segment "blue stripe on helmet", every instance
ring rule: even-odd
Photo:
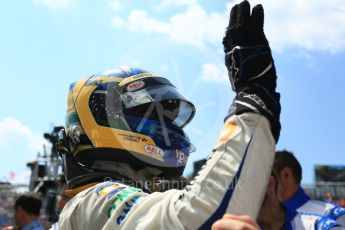
[[[69,89],[70,90],[72,90],[77,82],[74,82],[70,84]]]
[[[135,68],[130,68],[130,72],[131,74],[129,75],[132,75],[130,76],[139,74],[143,73],[147,73],[148,71],[143,69]]]
[[[105,72],[99,73],[101,74],[93,75],[97,77],[100,76],[107,76],[111,77],[126,78],[135,75],[143,73],[148,73],[149,71],[143,69],[137,68],[124,67],[120,67],[120,68],[113,69]]]

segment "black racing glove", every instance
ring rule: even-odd
[[[268,118],[274,138],[278,142],[281,127],[279,119],[280,115],[280,95],[276,91],[276,80],[277,78],[274,63],[268,42],[263,30],[264,18],[264,13],[262,5],[256,5],[250,15],[250,5],[248,1],[244,1],[233,7],[230,14],[230,19],[223,42],[225,54],[225,64],[228,70],[228,74],[232,85],[232,89],[236,92],[236,96],[228,114],[241,114],[247,112],[252,112],[261,114]]]

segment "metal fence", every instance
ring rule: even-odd
[[[317,199],[324,199],[326,194],[330,194],[334,199],[338,199],[345,198],[345,183],[338,183],[322,182],[324,183],[306,184],[302,185],[308,195],[309,194],[312,198]]]

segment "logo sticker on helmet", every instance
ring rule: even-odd
[[[177,163],[179,164],[177,165],[185,165],[187,162],[187,158],[189,157],[185,155],[185,153],[179,150],[176,150],[176,158],[178,159]]]
[[[164,155],[164,151],[160,148],[156,146],[152,145],[146,145],[144,148],[147,153],[149,153],[155,157],[163,157]]]
[[[137,82],[130,83],[127,87],[127,91],[130,92],[138,90],[144,86],[145,84],[145,82],[143,81],[135,81]]]

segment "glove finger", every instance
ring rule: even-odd
[[[224,38],[223,39],[224,52],[229,52],[233,48],[234,44],[237,44],[236,34],[235,33],[236,28],[237,10],[238,6],[237,4],[232,7],[230,14],[228,27],[226,29],[226,34]]]
[[[246,39],[247,41],[249,39],[248,34],[249,36],[250,11],[250,6],[249,2],[245,0],[246,1],[241,2],[238,7],[237,22],[237,35],[240,41],[240,44],[238,45],[246,45]]]
[[[236,25],[237,21],[236,21],[238,13],[238,6],[237,4],[233,6],[230,13],[230,16],[228,28],[232,28],[236,27]]]
[[[257,4],[252,10],[252,14],[250,20],[250,31],[251,35],[257,38],[261,39],[265,39],[264,30],[263,31],[264,21],[264,10],[261,4]]]
[[[241,2],[238,6],[237,21],[238,26],[248,25],[250,18],[250,6],[249,2],[245,0],[246,1]]]

